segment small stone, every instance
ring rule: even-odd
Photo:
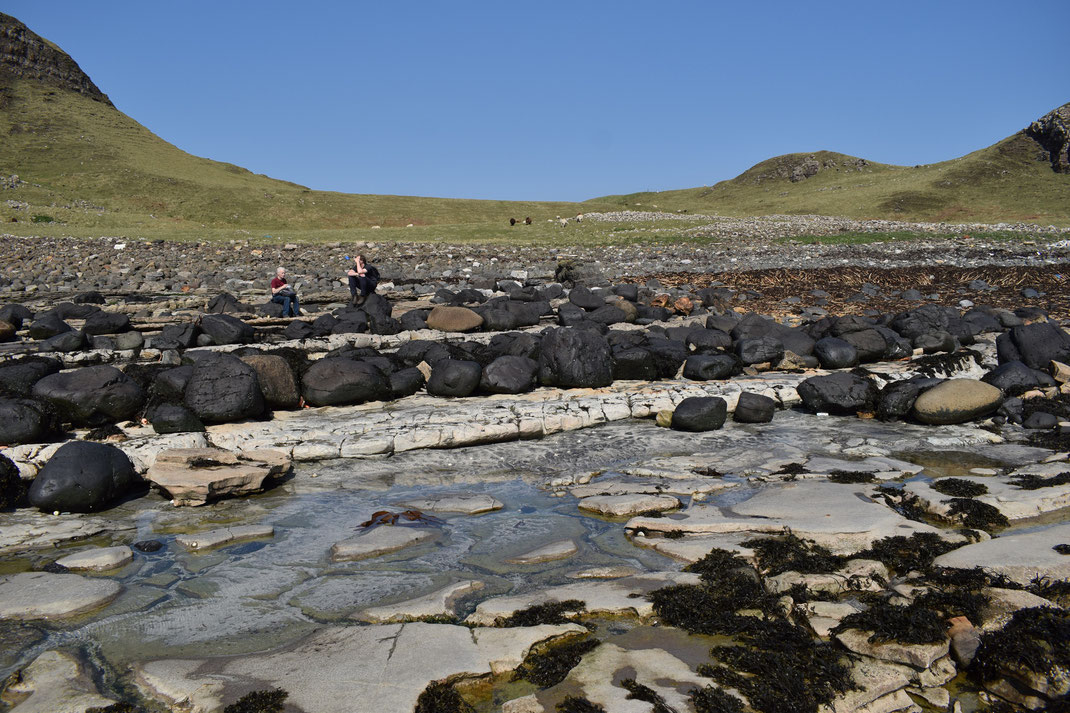
[[[568,558],[578,552],[578,547],[571,539],[554,542],[521,555],[504,560],[511,564],[534,564]]]

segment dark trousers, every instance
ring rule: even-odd
[[[356,296],[359,292],[362,296],[366,297],[375,292],[377,282],[366,276],[351,276],[348,277],[349,283],[349,288],[351,295]]]

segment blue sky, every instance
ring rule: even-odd
[[[582,2],[364,2],[193,0],[177,3],[118,0],[0,0],[0,8],[65,49],[121,110],[182,150],[316,188],[343,192],[539,200],[581,200],[601,195],[711,185],[776,154],[830,149],[882,162],[911,165],[946,160],[992,144],[1070,99],[1070,67],[1063,38],[1070,21],[1068,0],[1037,0],[1027,3],[944,0],[881,2]]]

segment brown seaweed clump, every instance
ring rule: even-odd
[[[109,705],[105,707],[93,707],[86,709],[85,713],[142,713],[142,709],[135,706],[128,702],[121,701]]]
[[[637,682],[634,678],[627,678],[621,681],[621,685],[628,691],[627,699],[633,699],[643,701],[652,704],[652,713],[676,713],[675,709],[668,706],[664,698],[650,688]]]
[[[755,552],[761,572],[767,576],[773,576],[788,571],[803,573],[829,573],[840,569],[846,561],[845,557],[832,554],[828,549],[811,541],[802,539],[790,532],[781,536],[752,539],[744,542],[743,546],[752,548]]]
[[[916,533],[909,537],[901,536],[892,536],[873,542],[869,549],[858,553],[856,557],[860,558],[878,560],[898,574],[905,574],[912,570],[928,570],[935,558],[959,547],[965,543],[953,543],[943,539],[937,533]]]
[[[582,696],[565,696],[563,701],[557,704],[556,709],[557,713],[606,713],[605,709],[601,706],[593,703]]]
[[[1070,611],[1047,607],[1035,607],[1017,611],[1003,629],[983,634],[974,659],[969,670],[970,675],[982,683],[989,683],[1005,678],[1011,678],[1021,685],[1035,690],[1038,686],[1059,692],[1062,688],[1061,703],[1066,706],[1066,681],[1070,674]]]
[[[535,626],[543,624],[557,625],[570,623],[571,619],[565,615],[585,611],[586,605],[582,600],[567,600],[558,602],[551,602],[535,605],[515,612],[507,617],[500,617],[494,621],[496,627],[516,627]]]
[[[1051,477],[1041,477],[1034,474],[1028,474],[1016,476],[1011,482],[1016,487],[1027,490],[1034,490],[1046,487],[1053,487],[1070,483],[1070,472],[1063,472]]]
[[[858,471],[833,470],[829,473],[828,480],[835,483],[842,484],[848,484],[871,483],[876,479],[872,472]]]
[[[585,638],[581,640],[570,640],[563,643],[552,643],[530,652],[514,673],[513,680],[526,680],[542,688],[548,688],[561,682],[573,668],[579,664],[583,656],[601,643],[598,638]]]
[[[693,689],[689,692],[690,700],[697,713],[743,713],[744,705],[740,699],[712,686],[707,686],[701,689]]]
[[[965,527],[988,531],[1009,525],[1009,521],[1006,516],[995,507],[986,503],[970,498],[953,498],[946,502],[950,505],[948,513],[949,518],[960,520]]]
[[[413,713],[475,713],[475,709],[461,697],[452,684],[441,682],[432,682],[419,696]]]
[[[971,498],[989,493],[987,486],[976,482],[964,479],[950,477],[934,481],[930,486],[936,491],[942,494],[960,498]]]
[[[872,632],[869,638],[869,642],[880,643],[895,641],[911,644],[924,644],[942,642],[946,637],[947,626],[945,617],[940,613],[917,601],[906,606],[900,606],[882,602],[863,611],[848,615],[830,632],[836,634],[852,629]]]
[[[224,708],[224,713],[282,713],[284,709],[284,703],[289,694],[285,690],[277,688],[250,692]]]

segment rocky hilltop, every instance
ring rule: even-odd
[[[1058,173],[1070,173],[1070,103],[1067,103],[1045,115],[1033,123],[1025,130],[1025,134],[1036,141],[1049,155],[1053,170]]]
[[[108,98],[70,56],[35,33],[14,17],[0,13],[0,80],[6,75],[18,78],[36,79],[44,83],[86,95],[109,106],[114,106]]]

